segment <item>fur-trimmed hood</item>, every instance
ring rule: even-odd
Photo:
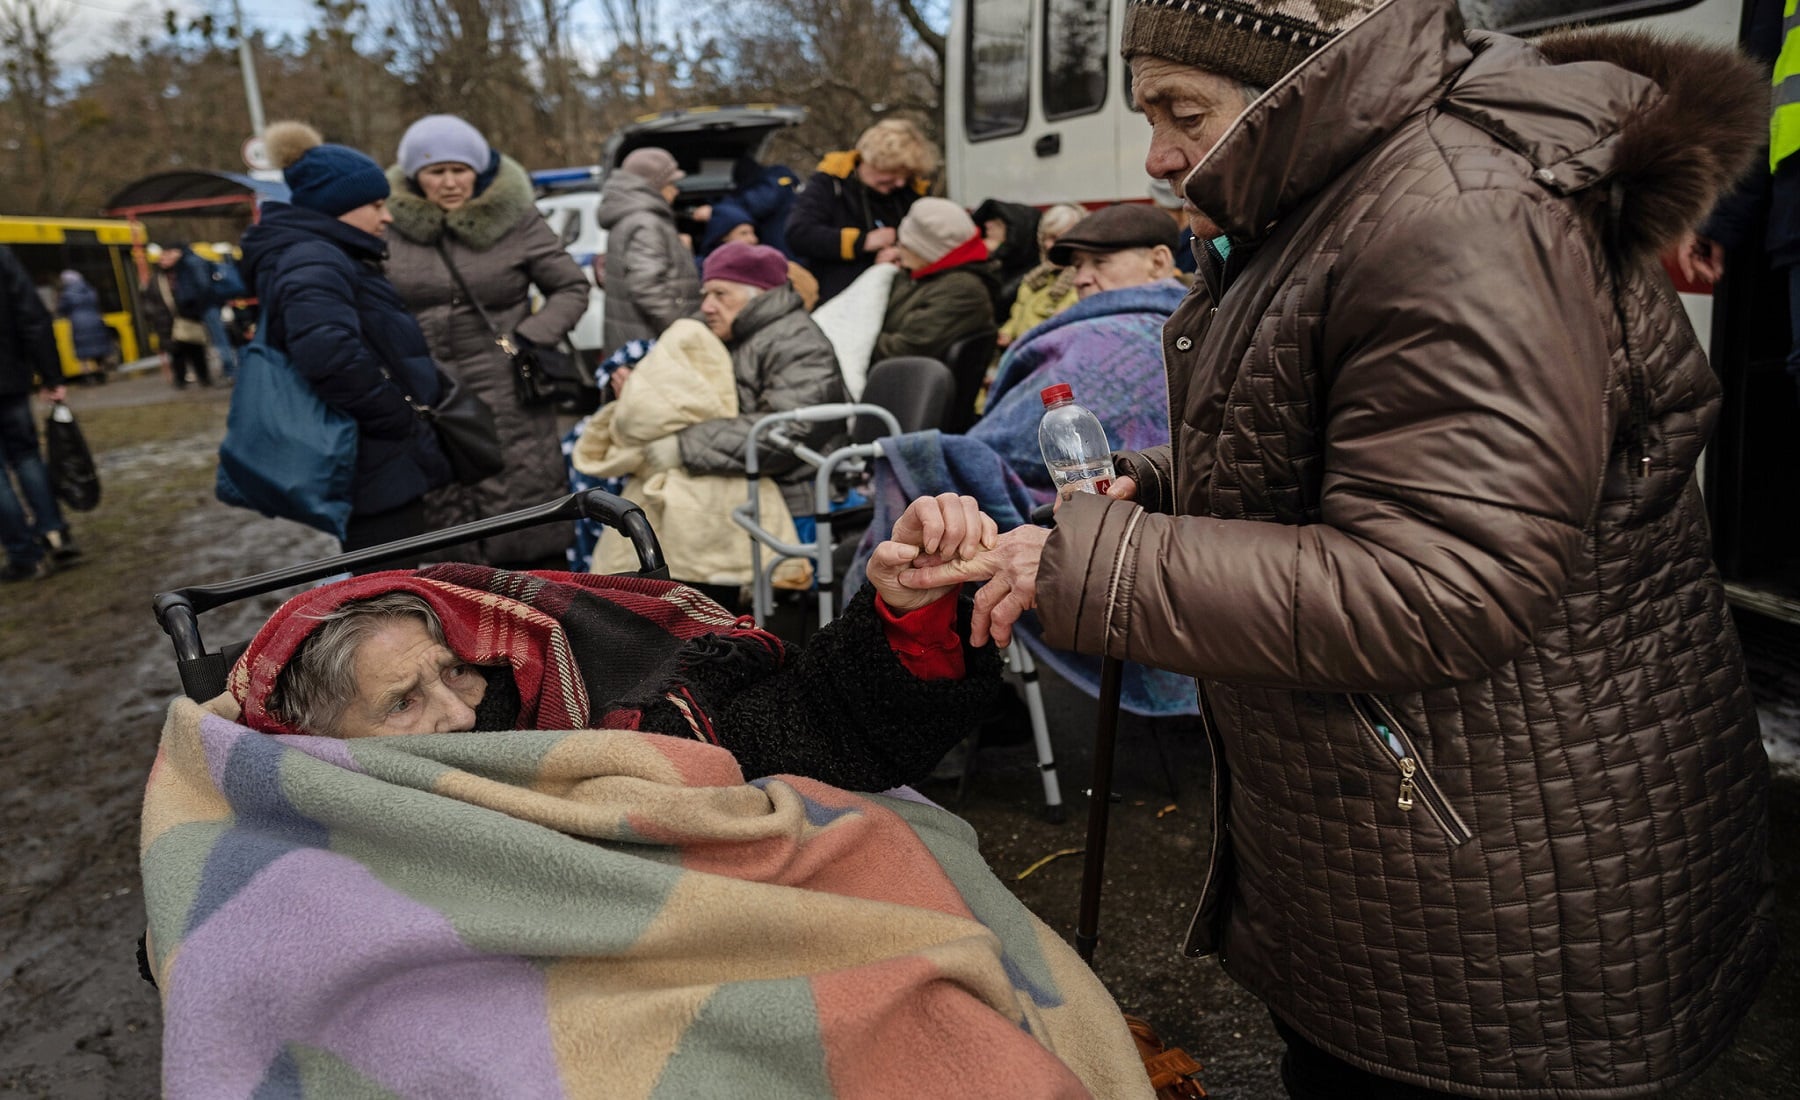
[[[492,247],[535,208],[529,175],[518,161],[502,155],[497,173],[489,186],[459,209],[447,213],[418,193],[396,163],[387,170],[392,191],[389,201],[394,230],[413,242],[430,246],[435,245],[447,227],[455,237],[479,252]]]
[[[1238,240],[1258,240],[1279,219],[1316,193],[1410,117],[1434,106],[1474,124],[1531,163],[1536,182],[1598,208],[1618,197],[1615,244],[1632,261],[1655,254],[1705,217],[1716,198],[1742,174],[1766,136],[1768,101],[1766,73],[1739,52],[1640,32],[1586,30],[1555,35],[1536,43],[1496,34],[1466,31],[1452,0],[1388,0],[1255,100],[1189,175],[1184,188],[1190,199]]]
[[[1620,203],[1608,218],[1616,224],[1616,248],[1633,261],[1655,257],[1705,218],[1719,197],[1742,178],[1768,134],[1769,88],[1767,71],[1735,49],[1705,46],[1643,31],[1578,30],[1549,36],[1529,45],[1501,36],[1471,35],[1478,54],[1445,106],[1475,121],[1538,165],[1537,181],[1566,194],[1580,192],[1589,207]],[[1585,118],[1569,118],[1571,103],[1588,107]]]

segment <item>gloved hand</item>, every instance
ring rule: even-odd
[[[678,437],[672,434],[652,441],[644,447],[644,467],[647,474],[682,468]]]

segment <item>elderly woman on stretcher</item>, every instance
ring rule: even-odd
[[[988,705],[1000,681],[995,652],[969,646],[955,589],[911,590],[899,578],[918,563],[970,557],[993,541],[994,525],[969,499],[946,495],[909,506],[871,562],[869,587],[803,647],[784,644],[680,585],[631,577],[508,572],[464,564],[366,576],[291,599],[255,637],[218,700],[173,703],[146,793],[142,841],[150,965],[164,997],[163,1091],[170,1096],[985,1096],[1150,1096],[1148,1080],[1116,1005],[1069,948],[1019,904],[984,866],[967,824],[905,790],[869,795],[919,779]]]

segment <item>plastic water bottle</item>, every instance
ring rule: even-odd
[[[1046,410],[1040,423],[1038,434],[1041,452],[1060,498],[1067,499],[1077,492],[1104,494],[1114,477],[1110,448],[1104,429],[1092,412],[1075,402],[1071,386],[1057,383],[1042,390],[1040,396]]]

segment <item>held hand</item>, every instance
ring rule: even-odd
[[[625,387],[632,373],[632,367],[622,366],[614,369],[610,376],[610,382],[615,398],[622,396]]]
[[[975,498],[944,493],[936,497],[922,497],[912,503],[896,523],[890,539],[880,544],[872,554],[867,570],[868,578],[891,609],[902,612],[922,607],[954,592],[964,580],[981,578],[952,574],[932,585],[914,585],[901,579],[924,568],[947,568],[944,563],[965,568],[997,542],[997,524],[980,510]]]
[[[678,437],[672,434],[651,441],[643,449],[644,456],[643,469],[646,475],[683,468]]]
[[[897,265],[901,262],[898,247],[889,247],[881,250],[877,253],[874,260],[874,264],[892,264]]]
[[[1717,243],[1691,230],[1686,232],[1676,245],[1675,257],[1678,268],[1689,282],[1703,286],[1711,286],[1721,278],[1724,272],[1724,248]]]
[[[1137,487],[1136,479],[1123,475],[1113,477],[1104,494],[1111,499],[1130,501],[1135,499]],[[1063,503],[1082,490],[1071,488],[1067,488],[1058,492],[1052,504],[1053,513],[1059,511]]]
[[[991,637],[997,645],[1006,646],[1012,641],[1012,628],[1024,612],[1036,606],[1037,575],[1044,545],[1052,530],[1027,524],[999,536],[993,547],[966,561],[957,560],[929,566],[917,566],[900,576],[900,582],[907,587],[921,589],[991,577],[976,594],[970,634],[971,645],[984,645]]]
[[[862,247],[864,251],[879,252],[896,244],[897,240],[897,230],[893,227],[884,226],[870,230],[864,234]]]
[[[67,390],[65,385],[59,384],[52,386],[47,386],[40,391],[41,399],[52,402],[61,402],[66,400]]]

